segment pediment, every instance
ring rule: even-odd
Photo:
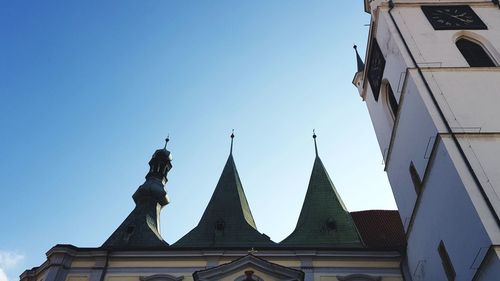
[[[217,280],[230,281],[241,281],[252,280],[257,281],[270,280],[303,281],[304,277],[304,273],[302,271],[276,264],[250,254],[234,261],[211,268],[195,272],[193,275],[195,281],[213,281]]]

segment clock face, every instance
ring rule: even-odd
[[[422,10],[431,24],[435,30],[446,30],[469,29],[487,29],[487,27],[472,9],[470,6],[464,5],[454,5],[450,6],[421,6]]]
[[[383,74],[385,66],[385,59],[376,40],[374,38],[372,43],[371,50],[371,54],[369,60],[368,72],[367,74],[370,85],[376,101],[378,100],[379,93]]]

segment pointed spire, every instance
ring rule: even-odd
[[[353,45],[353,47],[355,50],[357,62],[357,72],[363,72],[365,67],[365,65],[359,54],[357,49],[357,45]]]
[[[230,155],[232,155],[233,147],[233,141],[235,136],[234,135],[234,129],[232,129],[232,132],[230,136],[231,140],[230,151]]]
[[[321,160],[318,156],[316,146],[316,155],[306,195],[295,230],[279,244],[286,246],[309,247],[336,247],[341,248],[362,247],[362,243],[352,217],[346,208],[335,188]],[[314,140],[316,135],[313,135]]]
[[[312,136],[314,140],[315,151],[316,157],[320,157],[318,155],[318,151],[316,139],[317,137],[315,133],[315,129],[313,129],[313,136]]]
[[[275,246],[276,244],[267,236],[258,232],[235,164],[231,151],[215,189],[209,202],[197,226],[171,246],[176,247],[246,247],[244,248],[256,247]],[[231,134],[231,141],[235,135]]]

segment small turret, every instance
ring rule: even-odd
[[[137,190],[132,196],[136,206],[130,214],[108,239],[103,245],[104,248],[117,249],[158,248],[169,246],[162,238],[160,232],[160,212],[163,207],[169,203],[168,197],[164,187],[167,181],[167,175],[172,167],[171,163],[172,159],[171,153],[166,148],[169,138],[167,137],[164,148],[156,150],[149,162],[150,169],[146,176],[146,181]]]
[[[167,175],[172,167],[171,163],[172,159],[172,155],[166,148],[169,138],[167,137],[165,141],[165,145],[163,149],[156,150],[149,162],[150,169],[146,177],[146,182],[138,188],[138,190],[134,193],[133,198],[136,204],[141,200],[149,200],[149,197],[152,197],[152,199],[157,201],[161,206],[167,205],[169,201],[165,191],[164,186],[168,180],[167,179]]]
[[[356,57],[357,70],[353,78],[352,83],[358,90],[360,96],[364,99],[362,95],[363,89],[364,75],[364,71],[365,65],[358,52],[357,47],[355,44],[353,47],[355,51]]]

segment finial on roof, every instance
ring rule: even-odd
[[[316,156],[318,156],[318,151],[316,139],[317,137],[315,133],[315,129],[313,129],[313,137],[314,141],[315,149]]]
[[[249,254],[253,255],[258,252],[257,249],[256,251],[254,247],[251,247],[251,249],[247,251]]]
[[[361,72],[364,71],[365,65],[360,56],[357,49],[357,45],[354,44],[353,47],[355,49],[357,64],[357,72]]]
[[[168,143],[170,139],[169,140],[169,135],[168,133],[166,140],[165,138],[165,142],[164,149],[166,149]]]
[[[231,138],[231,139],[230,154],[232,155],[233,146],[234,134],[234,129],[232,129],[232,132],[230,136]]]

